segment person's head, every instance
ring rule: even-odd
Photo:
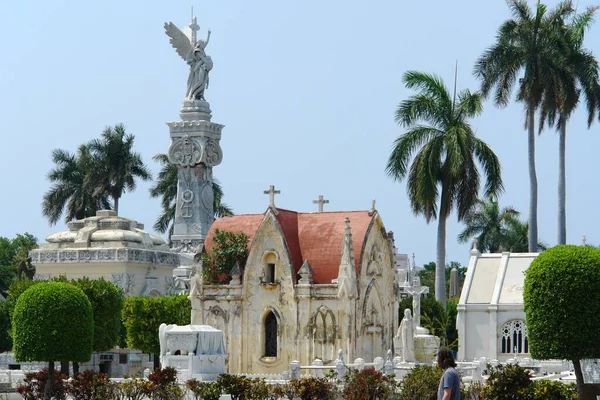
[[[446,369],[450,367],[456,367],[456,364],[452,353],[451,350],[445,347],[441,347],[438,352],[437,355],[437,363],[439,367],[445,370]]]

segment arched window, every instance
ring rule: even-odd
[[[523,320],[511,320],[504,324],[501,329],[501,353],[510,354],[529,353],[526,325]]]
[[[277,336],[278,326],[277,319],[272,311],[267,314],[267,315],[264,321],[264,329],[265,333],[264,338],[265,341],[264,346],[264,357],[277,357]]]
[[[265,261],[264,270],[264,283],[269,284],[275,284],[277,280],[276,271],[276,264],[278,257],[274,252],[268,252],[264,257],[264,263]]]
[[[325,306],[321,306],[313,316],[312,320],[313,330],[313,358],[320,358],[323,362],[328,362],[334,359],[335,354],[336,330],[335,318],[331,310]]]

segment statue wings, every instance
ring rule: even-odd
[[[176,50],[179,55],[186,61],[188,56],[193,49],[193,45],[188,37],[175,25],[171,22],[164,24],[165,32],[170,38],[170,43]]]

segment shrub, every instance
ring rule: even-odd
[[[44,392],[46,384],[49,378],[49,373],[48,369],[44,369],[37,372],[31,372],[25,373],[25,377],[22,384],[21,384],[16,387],[16,391],[22,396],[24,400],[38,400],[44,398]],[[66,377],[55,370],[54,374],[55,378],[50,393],[53,400],[65,400],[67,396],[65,381]]]
[[[248,245],[249,237],[244,233],[235,233],[216,229],[213,240],[214,244],[212,248],[202,254],[203,276],[211,283],[227,283],[230,277],[230,272],[236,263],[242,268],[245,264],[248,253]]]
[[[420,365],[413,368],[403,379],[401,385],[401,400],[436,400],[439,383],[443,372],[441,368],[424,365]]]
[[[290,385],[295,389],[295,396],[301,400],[332,400],[336,398],[336,388],[328,379],[323,378],[305,377],[307,378],[294,379],[290,380]]]
[[[461,387],[461,398],[464,400],[479,400],[483,399],[482,394],[483,386],[481,383],[477,382],[472,382],[467,388]]]
[[[230,395],[232,400],[246,400],[247,393],[249,393],[250,387],[252,385],[252,381],[248,378],[244,376],[240,376],[227,374],[222,374],[218,376],[217,381],[221,387],[224,392]]]
[[[105,400],[111,398],[116,398],[115,391],[113,385],[106,374],[102,373],[98,373],[92,370],[87,370],[78,374],[71,380],[67,383],[66,390],[69,395],[75,400]]]
[[[177,370],[172,367],[167,367],[162,369],[157,368],[149,374],[146,384],[146,395],[153,400],[170,400],[183,399],[184,392],[177,382]]]
[[[219,400],[221,396],[222,391],[219,382],[202,382],[195,379],[191,379],[186,382],[186,386],[189,390],[194,396],[196,400]]]
[[[119,398],[126,400],[141,400],[145,398],[146,389],[146,385],[147,381],[142,379],[129,379],[119,383],[117,386],[118,392],[121,397]]]
[[[532,382],[530,371],[516,364],[499,365],[496,367],[488,364],[484,373],[489,376],[486,384],[483,389],[482,393],[485,398],[497,400],[526,399]]]
[[[344,388],[343,392],[345,400],[376,400],[387,399],[394,393],[395,382],[393,378],[389,378],[382,373],[371,368],[359,371],[352,368],[344,377]]]
[[[562,382],[545,380],[536,380],[538,381],[533,381],[530,387],[530,396],[531,400],[571,400],[577,398],[577,394],[576,385],[572,383],[567,385]]]

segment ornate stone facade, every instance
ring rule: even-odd
[[[36,268],[35,279],[45,280],[58,275],[66,275],[68,279],[81,277],[98,278],[103,277],[121,287],[127,295],[150,294],[166,294],[168,286],[165,278],[172,276],[173,269],[180,264],[179,254],[172,252],[161,238],[143,231],[143,225],[133,220],[117,216],[114,211],[104,210],[98,212],[96,216],[68,223],[69,231],[53,233],[46,238],[47,243],[30,252],[32,263]]]
[[[230,373],[280,373],[288,369],[291,361],[298,360],[304,365],[309,365],[316,357],[322,359],[325,365],[330,365],[336,357],[338,349],[342,349],[344,358],[350,360],[361,357],[368,361],[384,354],[391,347],[398,322],[398,291],[394,290],[395,280],[395,257],[379,214],[366,211],[341,212],[299,213],[281,209],[276,214],[271,206],[264,214],[242,215],[217,220],[209,232],[205,248],[210,253],[215,229],[246,233],[250,238],[249,256],[243,269],[241,281],[233,279],[229,285],[205,285],[195,278],[191,295],[192,307],[192,324],[207,324],[225,332],[229,356],[228,369]],[[340,290],[343,281],[345,289]]]

